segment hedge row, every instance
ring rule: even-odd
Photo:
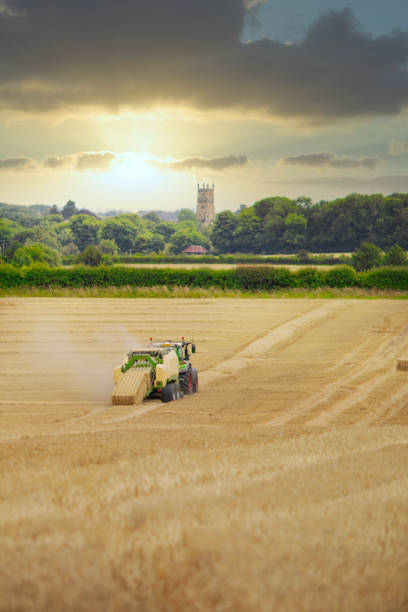
[[[406,267],[385,267],[381,268],[375,268],[367,272],[362,272],[358,274],[358,287],[384,289],[389,289],[408,290],[408,271]]]
[[[211,264],[217,263],[230,264],[246,264],[251,265],[258,264],[262,265],[269,264],[274,264],[297,265],[301,264],[316,265],[336,265],[348,263],[349,258],[345,256],[334,257],[330,255],[311,255],[304,259],[297,256],[289,255],[264,256],[258,255],[221,255],[206,255],[198,256],[176,255],[122,255],[116,259],[121,263],[130,263],[134,264],[141,263],[158,263],[181,264],[190,263]]]
[[[214,270],[202,268],[191,270],[186,269],[156,268],[132,268],[121,266],[107,266],[89,267],[80,265],[67,268],[53,268],[40,264],[34,264],[28,267],[16,268],[8,264],[0,265],[0,287],[4,288],[21,286],[44,287],[73,287],[77,288],[95,286],[107,287],[112,286],[118,287],[127,285],[143,287],[164,286],[216,287],[225,288],[239,288],[234,270]]]
[[[117,287],[124,286],[149,287],[158,286],[216,287],[221,289],[266,290],[295,287],[314,288],[328,286],[337,288],[354,287],[401,290],[408,290],[408,269],[392,267],[377,268],[368,272],[356,273],[354,269],[348,266],[338,266],[326,271],[313,268],[303,268],[294,273],[288,269],[265,266],[243,266],[227,270],[216,270],[208,268],[189,269],[109,267],[102,266],[96,267],[77,266],[69,268],[52,268],[39,264],[23,268],[16,268],[8,264],[1,264],[0,269],[0,287],[5,288],[22,286],[35,287],[72,287],[76,288],[98,286],[104,287],[113,286]]]

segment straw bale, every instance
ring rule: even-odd
[[[112,396],[112,405],[127,405],[140,404],[143,400],[150,386],[150,369],[139,370],[133,369],[129,369],[120,379],[118,383],[115,386]]]
[[[401,358],[397,359],[397,370],[404,371],[408,371],[408,358]]]

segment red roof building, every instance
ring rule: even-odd
[[[189,255],[203,255],[207,253],[208,251],[203,246],[199,245],[192,245],[184,249],[183,253]]]

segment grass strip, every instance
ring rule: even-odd
[[[164,298],[172,299],[179,298],[191,299],[210,298],[240,298],[249,299],[253,298],[270,299],[289,298],[328,299],[408,299],[408,292],[393,290],[386,290],[371,288],[366,289],[353,287],[340,288],[322,287],[313,289],[307,288],[284,288],[267,291],[258,290],[246,291],[230,289],[212,288],[169,287],[165,286],[145,287],[124,286],[116,287],[97,287],[53,287],[49,288],[35,287],[22,287],[0,288],[0,297],[48,297],[81,298]]]

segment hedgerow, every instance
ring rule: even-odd
[[[0,266],[0,287],[5,288],[21,286],[23,284],[24,278],[23,274],[20,268],[17,268],[10,264],[5,264],[1,263]]]
[[[353,287],[356,283],[357,274],[353,268],[349,266],[337,266],[330,270],[325,272],[325,285],[332,287],[340,288],[347,287]]]
[[[296,274],[285,268],[278,268],[267,266],[242,266],[233,271],[236,273],[238,284],[238,288],[246,290],[270,290],[276,287],[295,287],[297,284]]]
[[[190,256],[184,255],[142,255],[137,254],[119,256],[113,260],[121,263],[134,264],[142,263],[145,264],[161,263],[176,264],[212,264],[216,263],[225,264],[263,265],[267,264],[280,265],[297,265],[306,263],[309,265],[337,265],[346,263],[351,259],[345,256],[335,257],[331,255],[309,255],[306,262],[302,257],[294,255],[278,255],[270,256],[241,254],[225,255],[227,254],[213,255]]]
[[[385,267],[381,268],[376,268],[358,275],[358,286],[364,288],[392,289],[403,290],[408,290],[408,271],[406,267]]]
[[[298,270],[296,274],[297,282],[297,287],[303,287],[314,288],[321,287],[325,285],[325,273],[326,272],[307,267],[309,268],[303,268]]]
[[[294,272],[286,268],[279,268],[266,265],[241,266],[226,270],[207,268],[184,269],[168,268],[143,268],[119,266],[106,266],[90,267],[82,265],[70,267],[52,268],[42,264],[34,264],[27,267],[17,268],[9,264],[0,264],[0,288],[27,287],[50,288],[124,287],[145,288],[158,287],[216,288],[224,290],[263,291],[286,288],[313,288],[328,287],[336,288],[353,287],[408,291],[408,267],[398,267],[377,268],[367,272],[356,273],[354,269],[348,266],[338,266],[326,271],[304,268]]]

